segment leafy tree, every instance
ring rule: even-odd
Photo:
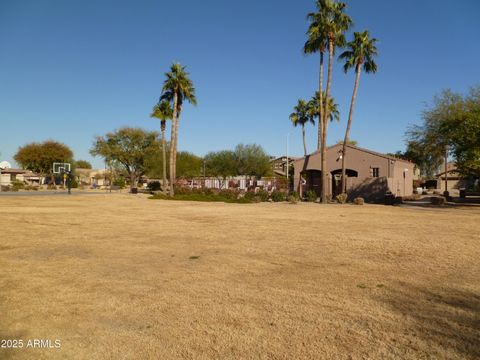
[[[177,176],[180,178],[191,178],[201,176],[202,174],[203,161],[201,157],[199,157],[192,153],[185,151],[179,151],[177,154]]]
[[[92,167],[91,163],[85,160],[78,160],[75,162],[75,166],[78,168],[88,169],[92,169]]]
[[[444,158],[444,150],[443,154],[440,152],[427,150],[430,146],[427,144],[423,144],[419,142],[411,140],[407,142],[407,147],[405,152],[398,151],[394,154],[386,154],[388,155],[396,157],[413,162],[419,167],[421,177],[428,179],[432,179],[438,170],[442,163]]]
[[[245,145],[243,144],[238,144],[233,151],[227,150],[215,152],[211,152],[206,155],[204,159],[206,170],[206,175],[217,177],[223,185],[228,177],[239,175],[261,177],[271,175],[272,171],[270,159],[261,146],[254,144]]]
[[[166,121],[172,119],[173,115],[173,111],[168,101],[163,101],[153,107],[153,111],[150,116],[160,119],[161,138],[162,150],[162,186],[164,193],[166,190],[166,186],[167,182],[166,177],[167,177],[166,164],[166,142],[165,137]]]
[[[255,144],[250,144],[246,145],[242,144],[238,144],[234,151],[237,163],[237,173],[240,175],[254,176],[258,178],[271,175],[272,173],[272,168],[270,162],[270,158],[263,148],[259,145]]]
[[[53,172],[53,162],[62,162],[73,163],[73,153],[67,145],[53,140],[48,140],[41,143],[36,142],[27,144],[19,148],[17,152],[14,156],[15,161],[23,168],[39,173],[41,175],[51,174],[51,180],[53,181],[54,177]]]
[[[307,102],[303,99],[299,99],[297,104],[294,108],[294,112],[289,115],[289,117],[294,127],[300,125],[302,130],[302,135],[304,150],[304,155],[307,156],[307,148],[305,134],[305,124],[310,123],[314,124],[314,120],[309,111],[309,107]]]
[[[354,68],[356,74],[353,92],[350,107],[348,120],[343,143],[342,154],[342,164],[341,187],[342,191],[346,193],[346,160],[347,148],[346,144],[348,144],[355,103],[362,69],[367,73],[375,73],[377,70],[377,66],[373,58],[377,55],[376,43],[378,39],[372,38],[371,39],[368,31],[362,32],[355,32],[353,40],[347,43],[347,50],[342,53],[338,58],[345,60],[344,68],[345,74],[350,69]]]
[[[173,63],[169,71],[165,74],[167,78],[164,82],[160,99],[161,101],[165,100],[172,103],[172,121],[171,144],[170,160],[169,164],[170,168],[170,196],[174,196],[174,185],[176,177],[176,161],[177,155],[178,133],[180,116],[183,108],[183,104],[185,100],[194,105],[197,103],[193,83],[189,78],[189,73],[186,72],[186,67],[182,66],[178,63]]]
[[[223,187],[225,180],[229,177],[234,176],[238,174],[238,164],[236,156],[234,152],[227,150],[222,150],[224,151],[211,152],[207,154],[204,158],[206,175],[216,177],[220,182],[221,187]]]
[[[330,97],[332,81],[332,72],[333,58],[335,47],[342,46],[345,42],[344,33],[348,30],[352,23],[351,17],[345,14],[346,3],[336,2],[332,0],[316,0],[317,11],[308,15],[310,22],[310,26],[307,34],[309,38],[307,42],[318,45],[320,50],[326,39],[328,43],[328,51],[329,57],[327,81],[325,95],[327,99]],[[328,108],[327,110],[328,103],[326,101],[321,115],[321,121],[323,128],[321,132],[322,137],[321,144],[321,160],[322,182],[322,202],[326,204],[327,200],[326,194],[327,190],[327,174],[326,170],[327,166],[326,151],[327,150],[326,143],[328,127],[328,122],[325,120],[329,118]],[[322,94],[322,89],[320,83],[319,93]]]
[[[177,154],[177,178],[189,178],[202,176],[203,164],[202,158],[192,153],[185,151],[179,151]],[[146,173],[147,176],[153,178],[161,178],[163,175],[163,165],[164,165],[161,152],[156,151],[147,158]],[[168,166],[168,156],[170,152],[170,146],[168,142],[166,144],[166,153],[167,155],[166,160]],[[167,166],[167,177],[169,177],[169,170]]]
[[[136,188],[138,180],[147,170],[148,159],[156,152],[158,152],[159,144],[157,138],[159,133],[147,131],[139,128],[133,128],[125,127],[105,135],[96,137],[94,144],[90,152],[94,156],[101,156],[107,161],[115,161],[122,165],[125,170],[130,177],[131,183],[131,188]]]
[[[440,164],[447,145],[449,153],[454,159],[459,173],[465,176],[472,175],[480,178],[480,86],[471,88],[466,96],[445,89],[441,94],[434,97],[433,104],[422,113],[423,123],[409,128],[407,132],[407,153],[410,149],[421,160],[419,165],[432,159]]]

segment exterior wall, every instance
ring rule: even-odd
[[[351,176],[347,177],[347,191],[350,197],[362,196],[368,201],[380,201],[384,196],[385,192],[389,190],[397,196],[407,196],[413,193],[414,164],[406,161],[392,158],[363,149],[351,146],[347,146],[347,150],[346,165],[347,173],[357,173],[357,177]],[[305,157],[294,162],[295,169],[294,180],[294,190],[302,192],[311,187],[312,183],[301,187],[301,173],[305,171],[320,177],[321,161],[321,157],[319,151]],[[328,175],[327,194],[333,196],[337,194],[340,189],[335,187],[339,180],[335,181],[335,173],[341,173],[342,162],[341,155],[342,144],[337,144],[327,149],[327,167]],[[320,188],[320,182],[315,184],[315,189]],[[338,175],[336,179],[341,179]]]
[[[3,172],[0,176],[0,185],[5,186],[10,185],[11,181],[10,178],[11,180],[10,174],[3,174]]]
[[[391,183],[389,187],[391,192],[397,196],[408,196],[413,194],[413,186],[414,168],[413,164],[401,161],[396,161],[394,167],[393,177]]]
[[[26,170],[10,169],[5,169],[1,171],[0,180],[0,185],[7,186],[11,185],[12,181],[18,181],[23,182],[29,184],[38,184],[40,180],[39,175]]]

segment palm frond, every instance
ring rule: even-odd
[[[354,32],[354,39],[346,44],[347,49],[338,58],[345,61],[344,66],[344,71],[346,72],[352,68],[356,68],[357,65],[361,65],[366,73],[375,73],[377,70],[377,66],[373,59],[378,53],[376,46],[378,40],[374,38],[370,38],[369,31]]]

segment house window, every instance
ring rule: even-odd
[[[377,178],[375,177],[379,177],[379,169],[378,167],[375,167],[371,168],[371,176]]]
[[[12,174],[14,173],[10,174],[10,179],[11,181],[15,181],[16,179],[16,174]]]

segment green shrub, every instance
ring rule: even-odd
[[[268,201],[269,197],[270,197],[268,192],[262,189],[261,189],[255,194],[262,200],[260,201],[264,202]]]
[[[161,185],[159,181],[152,181],[148,183],[147,188],[151,191],[159,191],[161,189]]]
[[[299,200],[299,198],[293,195],[289,195],[287,199],[287,201],[291,204],[297,204]]]
[[[21,189],[24,189],[24,183],[21,181],[17,180],[13,180],[11,183],[11,190],[13,191],[17,191]]]
[[[271,193],[271,197],[272,201],[276,202],[280,202],[285,200],[285,194],[283,192],[279,191],[274,191]]]
[[[11,191],[11,187],[8,185],[1,185],[1,190],[2,192],[6,192]]]
[[[124,188],[125,186],[125,179],[122,177],[118,177],[113,180],[112,185],[117,187]]]
[[[215,193],[214,189],[208,188],[204,188],[196,190],[199,191],[201,193],[206,195],[210,195],[215,194]]]
[[[225,189],[218,192],[219,197],[220,196],[230,200],[237,200],[238,196],[239,198],[239,194],[236,190],[230,189]]]
[[[190,194],[197,193],[196,189],[194,190],[190,188],[187,187],[177,186],[175,188],[175,195],[188,195]]]
[[[305,193],[305,195],[306,201],[311,202],[315,202],[317,198],[317,195],[315,191],[311,190],[310,190]]]
[[[342,193],[336,196],[336,198],[337,202],[341,204],[345,204],[347,200],[347,195],[346,193]]]
[[[172,198],[161,193],[157,193],[149,198],[151,199],[172,200],[194,201],[211,202],[241,203],[242,204],[255,202],[255,198],[237,197],[239,195],[234,191],[223,191],[216,193],[209,193],[207,194],[199,190],[194,189],[190,191],[183,189]]]
[[[243,198],[251,200],[253,200],[255,196],[255,192],[251,191],[246,191],[243,196]]]
[[[294,191],[290,193],[289,196],[291,196],[297,199],[298,200],[300,200],[300,196],[299,196],[298,192]]]
[[[364,199],[362,197],[358,197],[354,199],[353,202],[356,205],[364,205]]]

